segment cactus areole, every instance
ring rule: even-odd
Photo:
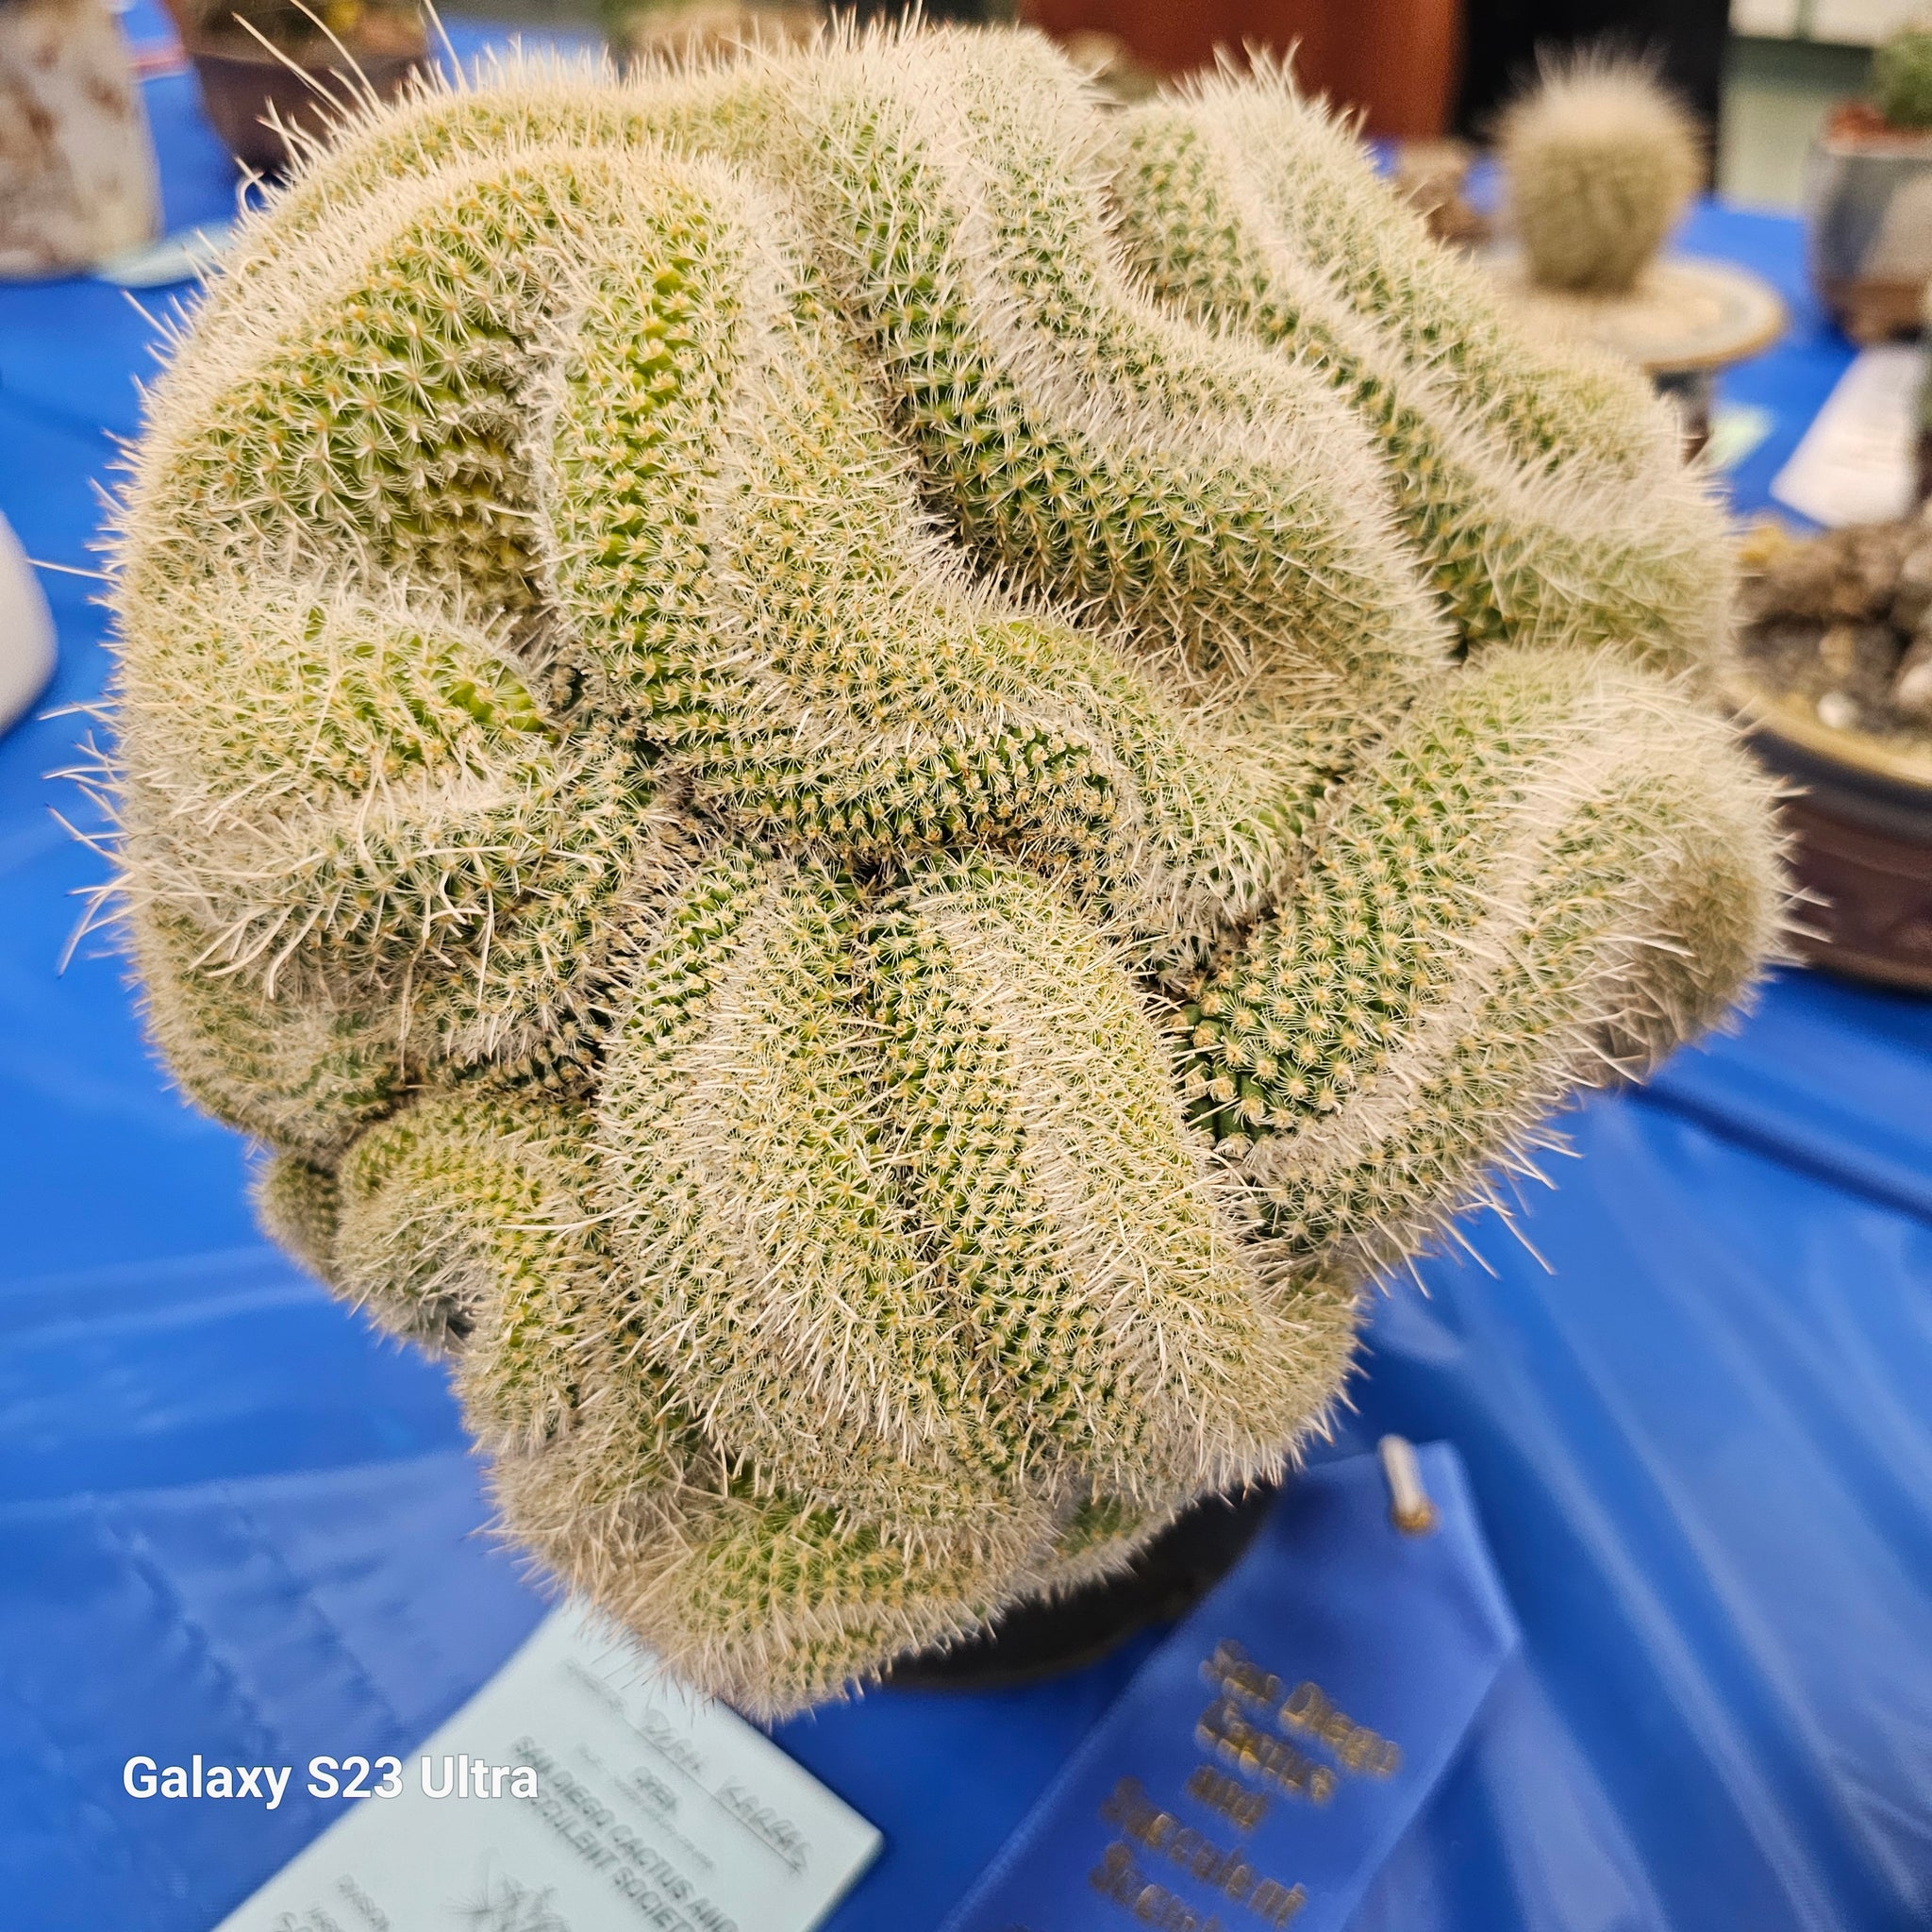
[[[1342,1387],[1361,1291],[1532,1156],[1541,1121],[1576,1085],[1634,1072],[1733,1005],[1774,942],[1781,898],[1766,792],[1696,689],[1727,620],[1725,532],[1639,377],[1525,340],[1379,184],[1347,130],[1268,69],[1115,114],[1037,37],[920,30],[638,78],[526,66],[371,112],[307,158],[198,305],[154,391],[118,524],[118,889],[153,1036],[188,1091],[261,1143],[264,1224],[334,1290],[448,1359],[510,1533],[696,1684],[764,1714],[800,1707],[1037,1597],[1114,1571],[1193,1497],[1279,1474]]]

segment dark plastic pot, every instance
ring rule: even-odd
[[[263,175],[279,173],[290,164],[288,146],[273,121],[311,133],[323,133],[341,110],[330,101],[353,106],[368,89],[383,99],[392,98],[430,66],[425,40],[420,38],[413,47],[373,49],[348,44],[355,66],[333,49],[291,69],[262,49],[238,45],[227,36],[217,42],[192,33],[185,38],[210,123],[240,163]]]
[[[1848,334],[1860,342],[1877,341],[1919,327],[1921,297],[1932,260],[1932,132],[1892,128],[1868,103],[1849,102],[1837,108],[1810,150],[1807,181],[1810,270],[1819,296]]]
[[[900,1658],[885,1675],[896,1687],[975,1690],[1033,1682],[1077,1669],[1102,1657],[1143,1626],[1174,1621],[1193,1607],[1236,1563],[1257,1533],[1278,1492],[1273,1486],[1258,1486],[1235,1497],[1208,1497],[1189,1507],[1118,1576],[1082,1587],[1060,1597],[1016,1606],[980,1636],[965,1642]]]

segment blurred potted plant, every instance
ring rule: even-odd
[[[1900,28],[1874,51],[1870,97],[1843,102],[1832,112],[1811,154],[1807,186],[1812,276],[1821,297],[1849,335],[1860,341],[1876,341],[1918,327],[1920,297],[1932,275],[1932,17],[1922,16]]]
[[[318,0],[313,8],[300,0],[168,0],[198,78],[208,119],[239,162],[260,173],[279,173],[291,158],[283,128],[317,134],[364,90],[387,99],[429,67],[426,31],[417,0]]]
[[[801,47],[812,42],[838,13],[867,25],[903,18],[915,10],[911,0],[598,0],[607,39],[619,62],[704,59],[748,46],[780,49]],[[924,21],[988,25],[1013,20],[1016,0],[920,0],[916,11]],[[1104,58],[1092,62],[1096,69],[1107,64]]]
[[[1454,138],[1404,141],[1395,144],[1390,176],[1395,191],[1424,218],[1431,236],[1448,245],[1475,249],[1490,243],[1494,225],[1489,214],[1473,206],[1468,198],[1469,176],[1477,152],[1467,142]]]
[[[1793,873],[1810,901],[1793,937],[1800,950],[1817,962],[1859,978],[1932,992],[1932,522],[1924,514],[1799,539],[1770,524],[1754,532],[1743,550],[1742,626],[1722,679],[1763,761],[1796,789],[1781,805]]]
[[[706,58],[746,45],[789,46],[810,42],[829,17],[816,0],[602,0],[605,33],[618,60]]]
[[[1582,339],[1641,366],[1679,408],[1689,454],[1701,449],[1707,436],[1715,376],[1724,367],[1770,345],[1786,325],[1783,306],[1768,283],[1734,263],[1682,255],[1666,247],[1707,173],[1705,133],[1685,106],[1661,84],[1652,62],[1588,47],[1570,57],[1544,60],[1539,78],[1507,107],[1497,132],[1507,243],[1489,258],[1504,292],[1524,321],[1541,333]]]
[[[25,278],[71,272],[151,240],[158,227],[158,192],[150,135],[120,33],[102,0],[0,0],[0,278]]]

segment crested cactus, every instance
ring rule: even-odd
[[[266,1227],[391,1329],[446,1354],[513,1533],[693,1681],[764,1712],[791,1708],[1124,1561],[1196,1494],[1278,1474],[1341,1387],[1362,1283],[1440,1232],[1572,1087],[1641,1067],[1733,1003],[1774,941],[1781,891],[1764,791],[1693,690],[1725,617],[1723,533],[1641,389],[1599,363],[1519,342],[1473,278],[1426,242],[1332,121],[1271,72],[1114,118],[1032,37],[917,31],[635,78],[534,69],[372,112],[314,155],[242,239],[156,387],[120,517],[120,885],[154,1035],[190,1092],[270,1149],[257,1199]]]
[[[1916,130],[1932,127],[1932,23],[1922,16],[1907,22],[1877,45],[1873,54],[1872,92],[1874,102],[1888,123],[1896,128]]]
[[[1643,63],[1589,50],[1566,61],[1546,62],[1539,83],[1507,106],[1497,139],[1511,224],[1523,246],[1532,280],[1547,288],[1614,295],[1627,292],[1674,227],[1703,176],[1703,142],[1695,121]]]

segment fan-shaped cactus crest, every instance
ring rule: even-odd
[[[1124,1560],[1193,1496],[1279,1473],[1341,1385],[1360,1283],[1439,1231],[1572,1086],[1642,1063],[1726,1008],[1770,943],[1779,895],[1763,789],[1688,689],[1725,622],[1724,530],[1635,377],[1517,339],[1471,273],[1426,242],[1340,127],[1269,71],[1117,116],[1034,37],[920,31],[633,79],[528,67],[380,110],[342,131],[244,231],[157,384],[120,521],[120,881],[153,1033],[189,1091],[270,1148],[258,1199],[267,1226],[329,1283],[399,1332],[446,1353],[511,1531],[693,1681],[764,1712],[789,1709]]]

